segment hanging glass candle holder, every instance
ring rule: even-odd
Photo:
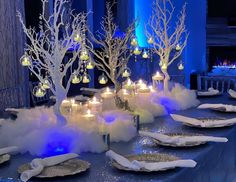
[[[151,37],[149,37],[147,42],[149,43],[147,44],[153,44],[154,42],[153,38]]]
[[[80,60],[85,61],[89,60],[89,55],[86,49],[85,49],[81,51],[80,55],[79,59],[80,57]]]
[[[33,91],[33,95],[36,97],[44,97],[46,94],[46,90],[42,87],[42,83],[41,82],[38,86],[34,87]]]
[[[124,69],[122,75],[122,77],[126,78],[130,77],[131,73],[131,70],[127,67],[125,68]]]
[[[91,80],[91,78],[89,74],[85,73],[84,73],[82,77],[82,83],[89,83]]]
[[[137,38],[135,37],[134,36],[131,40],[131,45],[133,46],[137,46],[138,44]]]
[[[43,81],[42,86],[44,89],[49,89],[50,87],[50,83],[48,77],[49,76],[46,76]]]
[[[132,52],[136,55],[140,55],[141,53],[141,49],[140,51],[139,47],[135,47],[134,51]]]
[[[163,71],[166,71],[167,69],[167,64],[165,63],[163,63],[161,67],[162,72]]]
[[[81,79],[81,75],[79,75],[74,72],[73,74],[72,72],[72,77],[71,81],[73,84],[77,84],[80,83],[82,78]]]
[[[89,61],[86,65],[86,69],[94,69],[95,66],[93,62],[91,61]]]
[[[175,51],[180,51],[181,49],[181,48],[180,44],[177,44],[175,49],[177,50]]]
[[[30,57],[26,54],[24,55],[20,58],[20,62],[22,66],[30,66],[32,63],[32,61]]]
[[[98,77],[99,84],[102,84],[103,85],[107,83],[108,81],[108,79],[106,75],[104,75],[104,73]]]
[[[184,66],[182,62],[181,61],[178,65],[178,69],[181,70],[185,69],[184,68]]]
[[[142,56],[142,58],[146,59],[149,58],[148,52],[145,50],[144,49]]]
[[[75,33],[74,40],[76,42],[81,42],[82,40],[82,39],[79,33],[77,33],[76,35]]]

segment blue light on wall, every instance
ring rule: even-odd
[[[135,14],[135,19],[138,20],[137,26],[135,30],[135,33],[137,37],[140,47],[148,47],[147,39],[145,33],[145,25],[147,24],[148,20],[151,15],[151,10],[152,0],[147,2],[147,0],[134,0]]]

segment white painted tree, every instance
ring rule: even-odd
[[[97,33],[95,36],[90,30],[89,32],[90,40],[87,45],[90,52],[95,56],[94,61],[96,67],[107,75],[113,83],[117,92],[119,91],[121,85],[118,80],[122,73],[126,67],[130,57],[131,56],[129,48],[129,43],[134,31],[135,26],[135,22],[131,23],[126,30],[122,36],[115,36],[118,30],[118,26],[115,24],[114,19],[112,12],[112,8],[113,4],[107,3],[106,6],[106,14],[103,18],[103,20],[101,23],[101,32],[97,31]],[[97,45],[99,49],[97,50],[94,49],[94,45]]]
[[[189,34],[185,27],[186,11],[186,4],[184,4],[180,12],[179,16],[175,17],[175,9],[173,3],[169,0],[153,0],[155,1],[152,8],[152,14],[146,26],[146,35],[149,40],[153,40],[152,43],[155,53],[159,56],[160,60],[159,64],[164,75],[165,76],[164,81],[164,92],[167,93],[169,92],[169,84],[170,77],[168,73],[168,68],[182,53],[187,43],[188,36]],[[177,19],[175,28],[172,26],[173,22],[176,18]]]
[[[82,61],[78,61],[78,57],[83,49],[85,49],[85,42],[86,20],[87,14],[81,13],[75,15],[69,6],[69,0],[55,0],[52,14],[48,16],[47,14],[48,0],[41,0],[42,4],[42,12],[39,17],[40,21],[38,33],[35,28],[27,28],[23,20],[22,16],[18,11],[17,15],[22,25],[25,34],[28,40],[25,47],[25,54],[24,56],[31,60],[31,64],[27,65],[29,69],[38,79],[41,83],[45,83],[45,72],[48,76],[48,86],[52,92],[56,99],[56,103],[54,106],[54,112],[57,118],[57,122],[60,126],[66,124],[66,120],[62,115],[60,111],[60,106],[62,102],[66,97],[71,84],[71,81],[75,73],[79,72]],[[67,62],[65,59],[66,54],[72,49],[72,56]]]

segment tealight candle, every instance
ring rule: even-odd
[[[87,69],[93,69],[94,67],[93,63],[91,62],[89,62],[86,66]]]
[[[86,114],[83,115],[83,117],[89,120],[95,119],[95,115],[91,113],[91,111],[89,108],[86,113]]]
[[[138,88],[137,92],[140,93],[149,93],[150,92],[150,88],[146,86],[148,85],[144,84],[139,87],[141,88]]]
[[[122,77],[129,77],[130,75],[131,74],[127,71],[129,70],[125,70],[122,74]]]
[[[81,60],[86,61],[89,59],[89,55],[88,55],[87,51],[82,51],[80,57]]]
[[[153,44],[154,42],[153,38],[151,36],[148,40],[149,45],[150,44]]]
[[[145,84],[141,78],[136,85],[137,88],[139,88],[143,86],[144,84],[145,86]]]
[[[74,37],[74,41],[79,42],[81,41],[81,38],[79,34],[76,34]]]
[[[180,51],[181,49],[181,47],[178,43],[176,46],[176,51]]]
[[[35,93],[35,96],[38,97],[44,97],[45,93],[45,91],[43,89],[39,88],[38,88]]]
[[[85,83],[89,83],[90,81],[90,80],[86,75],[84,76],[83,77],[82,82]]]
[[[157,71],[155,75],[152,76],[152,79],[156,81],[159,81],[164,79],[163,75],[161,74]]]
[[[181,62],[178,66],[179,71],[180,70],[183,70],[184,68],[183,64]]]
[[[21,65],[24,66],[30,66],[31,65],[31,61],[29,57],[27,56],[23,56],[21,59]]]
[[[107,87],[104,92],[101,93],[101,97],[105,99],[112,98],[114,96],[114,92],[108,87]]]
[[[136,38],[132,38],[131,41],[131,45],[133,46],[137,46],[138,44],[137,39]]]
[[[75,103],[74,102],[71,106],[72,108],[72,112],[75,113],[78,111],[78,107],[79,105]]]
[[[146,59],[148,58],[148,54],[145,50],[142,55],[143,58]]]
[[[166,71],[167,70],[167,66],[164,62],[161,67],[162,70]]]
[[[141,54],[141,52],[138,47],[136,47],[133,52],[136,56],[137,55]]]
[[[132,82],[130,78],[128,78],[124,86],[126,89],[131,90],[135,88],[135,83]]]
[[[103,76],[99,81],[100,84],[106,84],[107,82]]]
[[[90,102],[89,100],[89,104],[94,105],[99,105],[101,103],[96,99],[98,98],[94,97],[93,98]]]

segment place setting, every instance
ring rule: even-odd
[[[200,118],[202,117],[196,118],[194,118],[181,115],[176,114],[172,114],[170,115],[174,121],[180,122],[185,125],[198,128],[218,128],[231,126],[236,124],[236,118],[226,119],[227,118],[212,117],[208,117]]]
[[[228,139],[224,137],[220,137],[208,136],[192,133],[167,133],[153,132],[143,131],[139,131],[139,135],[142,137],[147,137],[151,139],[154,143],[155,144],[159,146],[171,147],[180,148],[182,147],[185,148],[193,147],[208,143],[209,142],[220,142],[224,143],[228,141]]]
[[[19,148],[16,146],[10,146],[8,147],[0,148],[0,168],[1,166],[2,165],[11,159],[11,154],[14,154],[18,152]]]
[[[209,109],[211,110],[220,112],[225,113],[236,113],[236,107],[235,105],[225,104],[216,104],[204,103],[206,104],[202,104],[197,107],[199,109]]]
[[[20,179],[24,182],[28,181],[29,180],[34,177],[35,178],[46,179],[70,176],[77,175],[88,170],[89,169],[91,164],[89,162],[79,159],[79,155],[74,153],[67,153],[69,154],[65,154],[44,158],[38,158],[34,159],[29,163],[24,164],[18,167],[18,172],[20,175]]]
[[[111,166],[119,170],[139,173],[139,172],[143,173],[160,172],[170,170],[176,168],[194,168],[197,164],[194,160],[188,159],[182,159],[178,157],[172,155],[160,153],[140,154],[135,154],[123,156],[111,150],[110,149],[107,153],[106,151],[106,156],[111,159]]]
[[[232,99],[236,99],[236,91],[232,89],[229,89],[228,92],[230,98]]]

